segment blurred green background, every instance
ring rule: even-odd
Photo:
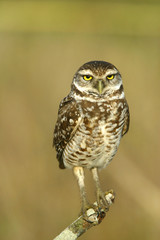
[[[113,187],[116,193],[116,200],[104,221],[97,227],[93,228],[80,238],[89,240],[94,239],[104,240],[108,239],[119,240],[160,239],[160,126],[160,99],[159,95],[160,83],[160,0],[136,1],[38,1],[0,1],[0,141],[0,239],[7,240],[15,239],[32,240],[52,239],[58,234],[76,218],[80,210],[80,201],[78,187],[71,170],[59,170],[52,142],[53,131],[57,116],[59,101],[69,93],[72,78],[77,69],[85,62],[92,60],[104,60],[115,64],[122,74],[126,96],[130,107],[131,117],[131,124],[129,132],[122,141],[118,152],[111,164],[105,169],[101,171],[101,180],[104,191]],[[86,175],[87,191],[91,201],[95,200],[94,192],[95,188],[90,174],[87,170]]]

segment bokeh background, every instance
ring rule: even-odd
[[[116,200],[104,221],[97,227],[93,228],[80,238],[89,240],[94,239],[103,240],[107,239],[120,240],[144,239],[153,240],[160,239],[160,125],[160,33],[160,2],[155,0],[101,1],[9,1],[0,1],[0,239],[7,240],[15,239],[32,240],[52,239],[58,234],[76,218],[80,210],[80,203],[78,187],[71,170],[59,170],[52,142],[53,131],[60,100],[69,93],[73,75],[82,63],[92,60],[105,60],[115,64],[122,74],[126,96],[130,107],[131,117],[130,131],[123,139],[117,154],[111,164],[105,169],[101,171],[101,180],[104,191],[113,187],[116,193]],[[95,189],[90,172],[86,171],[87,192],[91,201],[95,200],[94,193]]]

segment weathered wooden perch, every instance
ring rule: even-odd
[[[106,208],[101,209],[101,211],[100,213],[96,207],[97,206],[97,202],[94,203],[95,209],[94,207],[87,210],[85,216],[86,214],[85,219],[82,214],[79,218],[78,218],[70,225],[57,236],[54,240],[75,240],[92,227],[97,225],[101,223],[101,222],[104,218],[106,216],[106,212],[110,210],[109,209],[110,206],[113,202],[115,198],[113,191],[111,191],[113,190],[106,192],[105,196],[108,203],[108,207]]]

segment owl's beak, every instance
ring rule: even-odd
[[[99,79],[97,88],[100,94],[102,94],[102,92],[104,88],[104,83],[101,79],[100,81]]]

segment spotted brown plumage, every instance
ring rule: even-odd
[[[54,136],[54,140],[53,145],[54,143],[57,153],[57,158],[59,162],[59,167],[63,169],[65,166],[63,160],[63,153],[67,144],[71,139],[76,131],[79,124],[80,112],[79,114],[78,106],[76,102],[72,97],[68,96],[65,98],[64,98],[60,104],[58,114],[58,119],[55,127]]]
[[[58,119],[55,127],[53,143],[56,149],[60,168],[72,168],[77,178],[80,188],[82,200],[82,212],[84,213],[89,204],[86,198],[84,182],[84,175],[83,168],[87,168],[91,170],[97,187],[97,196],[98,206],[107,205],[105,198],[100,186],[97,169],[102,169],[111,161],[117,151],[121,138],[128,130],[129,126],[129,110],[127,102],[125,98],[121,75],[116,67],[110,63],[102,61],[92,61],[81,66],[74,76],[71,87],[71,91],[67,97],[63,99],[59,106]]]

